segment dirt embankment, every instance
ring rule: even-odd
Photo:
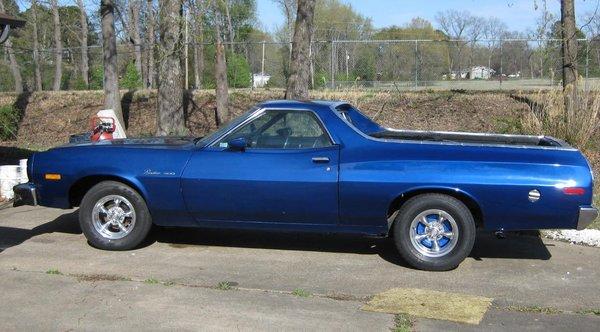
[[[426,130],[486,132],[509,133],[522,133],[521,120],[531,112],[527,104],[511,98],[508,93],[496,92],[477,92],[471,93],[449,92],[424,92],[408,93],[356,91],[312,92],[311,99],[347,100],[384,126],[396,128]],[[68,142],[69,135],[87,131],[90,117],[103,107],[103,95],[101,91],[75,91],[71,92],[44,92],[18,96],[10,93],[0,94],[0,106],[13,105],[23,112],[17,137],[11,141],[0,142],[0,163],[13,162],[30,154],[32,150],[42,150]],[[133,93],[123,93],[122,105],[127,123],[128,136],[152,136],[156,129],[156,91],[140,91]],[[213,91],[198,91],[186,99],[186,117],[191,136],[202,136],[215,129],[215,99]],[[235,117],[261,101],[283,98],[284,92],[280,90],[265,91],[237,91],[230,94],[231,110]],[[600,174],[600,147],[585,152],[594,166],[596,174]]]
[[[500,93],[483,93],[471,94],[444,92],[405,93],[401,94],[385,92],[377,93],[349,91],[351,92],[316,92],[310,97],[316,99],[325,99],[348,100],[382,124],[389,127],[428,130],[495,132],[519,132],[519,118],[528,112],[527,105],[511,99],[508,95]],[[0,145],[10,145],[35,150],[44,149],[68,142],[68,135],[87,131],[90,117],[103,107],[103,96],[101,92],[88,91],[84,92],[42,92],[19,98],[13,94],[0,94],[0,105],[14,104],[24,111],[16,140],[8,142],[0,142]],[[134,93],[124,93],[122,104],[127,124],[129,136],[152,136],[156,129],[156,91],[139,91]],[[194,93],[187,101],[186,117],[190,135],[201,136],[215,128],[215,98],[211,90]],[[283,90],[253,92],[233,92],[230,97],[231,109],[234,115],[239,115],[261,101],[283,98]]]

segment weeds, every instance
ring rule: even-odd
[[[226,281],[221,281],[223,282],[219,282],[217,286],[217,289],[222,290],[231,290],[232,287],[230,282]]]
[[[17,136],[18,125],[19,121],[19,117],[18,113],[16,109],[10,105],[7,105],[0,107],[0,140],[8,140],[15,139]]]
[[[309,292],[303,289],[301,289],[297,288],[299,289],[294,289],[291,294],[295,296],[302,297],[310,297],[312,294]]]
[[[550,135],[563,139],[569,143],[583,150],[590,145],[594,136],[598,131],[600,127],[600,121],[597,120],[600,113],[600,95],[592,91],[586,90],[576,85],[574,86],[569,86],[564,92],[560,90],[546,91],[540,91],[536,96],[534,102],[530,103],[532,112],[530,117],[524,120],[524,129],[533,133]]]
[[[149,278],[145,280],[144,279],[144,283],[149,284],[159,284],[160,282],[160,281],[154,278]]]
[[[593,315],[600,316],[600,309],[583,309],[585,310],[580,310],[575,313],[579,313],[577,314]]]
[[[395,325],[394,326],[391,330],[394,332],[407,332],[412,331],[413,326],[413,322],[410,317],[406,314],[399,314],[395,315],[394,320]]]
[[[47,269],[46,274],[53,275],[62,275],[64,274],[57,269],[53,268],[48,270]]]
[[[562,310],[555,308],[550,307],[532,306],[510,306],[505,309],[512,311],[527,313],[553,314],[559,314],[563,312]]]

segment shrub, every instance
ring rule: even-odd
[[[524,129],[531,132],[553,136],[563,139],[569,143],[583,150],[590,145],[593,138],[600,128],[600,122],[598,118],[600,114],[600,94],[584,89],[576,85],[574,87],[570,87],[563,91],[538,92],[534,102],[531,103],[532,116],[526,119],[524,123]]]
[[[120,82],[120,87],[125,89],[134,90],[142,87],[142,81],[141,76],[133,62],[129,62],[126,68],[126,71]]]
[[[6,105],[1,107],[0,108],[0,140],[10,140],[16,138],[18,127],[19,115],[16,109],[10,105]]]
[[[102,90],[103,88],[104,71],[102,66],[100,66],[92,68],[90,75],[89,86],[89,90]]]
[[[227,57],[227,73],[229,86],[233,88],[247,88],[251,86],[251,76],[252,76],[249,64],[243,56],[233,53],[229,53]]]

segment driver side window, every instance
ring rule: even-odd
[[[220,147],[228,147],[228,142],[234,139],[243,138],[247,141],[248,148],[265,149],[293,149],[316,148],[331,146],[332,142],[313,113],[305,111],[277,111],[272,110],[265,111],[262,115],[227,135],[216,144]]]

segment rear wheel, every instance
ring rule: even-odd
[[[454,269],[466,258],[473,248],[476,234],[474,219],[469,209],[460,201],[453,197],[441,194],[424,194],[412,198],[403,205],[396,218],[393,228],[394,241],[401,256],[411,265],[416,268],[425,270],[440,271]]]
[[[132,249],[139,245],[147,235],[152,225],[150,214],[144,200],[136,191],[120,182],[110,181],[105,181],[94,186],[87,192],[82,201],[79,212],[79,218],[81,229],[91,245],[98,248],[108,250],[127,250]]]

